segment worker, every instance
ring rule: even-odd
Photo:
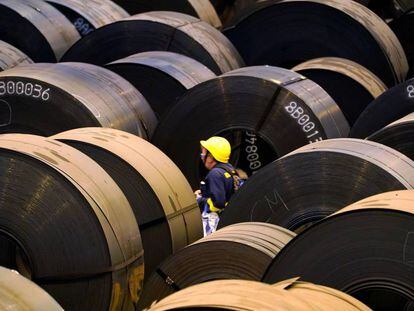
[[[224,137],[213,136],[207,140],[200,141],[201,147],[201,152],[200,156],[207,170],[209,171],[204,181],[200,182],[200,189],[195,192],[196,198],[202,213],[204,236],[208,235],[216,230],[219,220],[219,216],[226,206],[235,190],[235,180],[237,173],[233,166],[229,162],[231,151],[231,145]]]

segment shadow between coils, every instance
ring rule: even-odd
[[[61,59],[62,56],[80,37],[75,28],[65,16],[48,3],[38,0],[21,0],[17,1],[11,0],[0,0],[0,40],[3,40],[14,46],[30,57],[34,62],[47,62],[54,63]]]
[[[351,127],[350,137],[359,138],[363,139],[376,132],[393,122],[401,118],[414,111],[414,79],[410,79],[386,91],[371,103],[368,106],[359,117],[352,128]]]
[[[151,107],[159,118],[171,107],[175,104],[182,95],[188,90],[198,84],[205,81],[217,77],[212,71],[197,61],[183,55],[170,52],[160,51],[158,52],[146,52],[133,55],[106,65],[105,67],[123,77],[138,89],[149,103]]]
[[[161,263],[150,277],[139,302],[138,308],[145,308],[150,306],[155,300],[159,300],[175,292],[190,286],[214,280],[231,279],[254,280],[260,280],[271,261],[284,246],[296,235],[292,232],[277,226],[261,223],[244,223],[227,227],[184,248]]]
[[[124,58],[137,53],[152,51],[169,51],[185,55],[200,62],[217,74],[219,74],[242,67],[244,63],[237,51],[226,37],[219,31],[205,22],[191,16],[180,13],[163,11],[156,11],[147,13],[142,13],[102,27],[86,36],[73,45],[63,57],[61,61],[76,61],[101,65]]]
[[[145,280],[162,261],[173,253],[202,237],[201,216],[192,191],[184,177],[175,165],[159,150],[144,140],[133,135],[117,130],[105,128],[80,128],[55,135],[51,138],[58,140],[75,148],[88,156],[101,166],[113,179],[125,195],[131,207],[139,226],[144,252]]]
[[[397,38],[384,21],[366,7],[353,1],[325,0],[302,1],[298,0],[282,1],[277,0],[261,2],[237,23],[223,32],[236,47],[248,66],[257,65],[270,65],[291,68],[298,64],[311,59],[322,57],[339,57],[351,60],[362,65],[374,73],[389,87],[404,81],[408,70],[407,60],[403,49]]]
[[[292,71],[276,67],[259,66],[239,69],[197,85],[184,94],[176,105],[170,109],[160,123],[151,141],[167,154],[180,168],[194,189],[198,189],[201,175],[199,152],[199,141],[215,135],[226,136],[232,144],[234,157],[232,163],[251,174],[280,156],[286,154],[299,147],[313,142],[328,138],[346,137],[348,133],[348,124],[341,111],[329,95],[315,83]]]
[[[314,225],[291,241],[279,254],[273,261],[263,279],[266,283],[271,283],[298,275],[305,281],[312,282],[341,290],[354,296],[374,310],[412,310],[414,303],[414,260],[414,237],[412,229],[414,225],[414,199],[413,190],[380,194],[367,198],[348,207]]]
[[[220,218],[219,228],[239,222],[254,221],[266,222],[278,225],[293,231],[299,232],[314,223],[328,216],[347,205],[372,195],[392,190],[411,189],[414,185],[414,162],[402,154],[390,148],[377,143],[364,140],[348,139],[334,139],[319,142],[300,148],[268,165],[252,176],[232,198]]]
[[[45,0],[51,5],[61,12],[74,26],[82,37],[102,26],[130,16],[127,12],[110,0],[91,1],[73,0],[69,1],[61,0]]]

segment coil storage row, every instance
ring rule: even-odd
[[[329,310],[414,310],[414,97],[413,62],[414,4],[401,0],[93,0],[0,0],[0,309],[15,310]],[[203,237],[208,212],[196,202],[196,194],[210,170],[200,158],[200,141],[214,136],[225,137],[231,144],[230,164],[246,175],[243,184],[233,191],[220,214],[217,230]]]

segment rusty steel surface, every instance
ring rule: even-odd
[[[75,149],[55,140],[32,135],[14,134],[1,135],[0,144],[2,163],[1,167],[5,175],[3,179],[2,216],[8,215],[9,208],[19,209],[21,217],[10,222],[27,233],[23,234],[8,223],[7,216],[0,225],[1,232],[23,246],[30,261],[34,282],[39,283],[61,303],[64,308],[73,309],[84,309],[96,305],[97,309],[119,310],[136,302],[143,279],[143,252],[139,229],[130,205],[119,187],[101,167],[88,157]],[[27,164],[32,170],[30,179],[23,183],[19,190],[15,190],[13,185],[23,182],[21,172],[25,164],[20,164],[21,168],[12,167],[14,162]],[[8,191],[18,192],[17,197],[28,197],[26,202],[7,196]],[[57,191],[61,199],[50,200],[54,194],[49,191]],[[34,215],[33,221],[24,221],[30,215]],[[45,227],[45,221],[55,225]],[[84,284],[92,284],[89,289],[84,288]],[[133,285],[136,292],[127,290]],[[72,190],[69,195],[66,186]]]

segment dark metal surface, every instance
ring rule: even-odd
[[[55,62],[59,60],[69,47],[73,45],[80,37],[74,26],[70,23],[68,19],[51,5],[41,0],[0,0],[0,40],[3,40],[14,46],[30,57],[34,62]]]
[[[162,261],[173,253],[202,237],[201,216],[191,188],[185,178],[176,166],[159,150],[141,138],[118,130],[98,128],[84,128],[73,130],[56,135],[51,138],[67,143],[81,151],[97,162],[109,174],[122,190],[129,202],[139,225],[144,249],[145,270],[146,279]]]
[[[130,16],[124,9],[109,0],[89,0],[85,1],[79,0],[48,0],[46,1],[57,9],[70,20],[82,37],[100,27]]]
[[[352,61],[343,58],[325,57],[304,62],[291,69],[305,76],[319,85],[332,97],[341,109],[351,126],[353,125],[357,118],[372,101],[388,89],[381,80],[366,68]]]
[[[102,65],[137,53],[151,51],[167,51],[174,52],[188,56],[200,62],[217,74],[229,71],[243,66],[243,62],[237,51],[226,37],[210,25],[195,18],[181,13],[157,11],[136,15],[100,28],[82,39],[65,54],[62,61],[79,61]]]
[[[0,267],[0,309],[3,310],[13,311],[28,310],[63,311],[60,305],[47,293],[35,284],[15,271]]]
[[[153,143],[161,148],[178,165],[193,187],[197,189],[202,173],[198,167],[200,163],[199,154],[199,141],[217,134],[225,136],[231,141],[233,148],[232,162],[250,174],[277,158],[299,147],[312,142],[328,138],[347,137],[349,128],[346,120],[338,107],[325,91],[313,82],[298,74],[281,68],[263,66],[243,68],[199,84],[188,91],[166,115],[154,134]]]
[[[377,143],[364,140],[348,139],[333,139],[319,142],[302,147],[270,164],[251,177],[247,182],[232,198],[221,216],[219,227],[223,227],[234,223],[250,221],[259,221],[271,223],[299,232],[308,226],[320,220],[347,205],[371,195],[393,190],[410,189],[414,187],[414,162],[402,154],[390,148]]]
[[[26,55],[22,52],[16,48],[5,42],[0,40],[0,71],[1,71],[12,68],[19,65],[30,64],[32,63],[32,60]]]
[[[109,64],[104,67],[118,74],[126,79],[140,91],[149,103],[154,112],[160,117],[172,106],[176,103],[179,98],[189,89],[202,82],[217,77],[212,71],[197,61],[183,55],[170,52],[161,51],[159,52],[147,52],[136,54]]]
[[[414,43],[412,39],[412,35],[414,31],[414,11],[411,10],[394,19],[389,23],[389,27],[393,30],[400,42],[404,50],[407,57],[410,68],[407,78],[414,78]],[[412,5],[414,6],[414,2]]]
[[[146,138],[150,137],[156,126],[157,122],[155,115],[143,96],[127,81],[109,70],[94,65],[75,63],[62,63],[58,64],[36,64],[18,67],[0,73],[0,111],[1,123],[0,132],[24,132],[46,135],[52,135],[70,129],[91,126],[96,126],[116,128]]]
[[[390,147],[402,153],[414,161],[414,113],[411,113],[406,116],[388,125],[387,126],[371,135],[366,139],[377,142]]]
[[[401,118],[414,111],[414,79],[410,79],[388,90],[371,103],[364,111],[357,120],[351,130],[350,137],[365,138],[393,122]]]
[[[286,0],[284,1],[266,1],[258,3],[255,10],[240,20],[234,27],[228,28],[225,32],[226,36],[231,40],[244,59],[247,65],[271,65],[289,68],[308,60],[320,57],[340,57],[352,60],[362,65],[380,77],[388,86],[392,86],[403,81],[408,71],[408,66],[405,54],[397,38],[384,21],[364,6],[353,1],[327,0]]]
[[[120,5],[132,15],[145,12],[154,11],[173,11],[182,13],[197,17],[213,26],[216,28],[222,27],[221,22],[212,4],[207,0],[154,0],[148,1],[126,0],[114,0],[114,2]]]
[[[413,246],[414,238],[412,229],[414,225],[414,191],[410,190],[381,194],[367,198],[346,208],[316,224],[291,241],[278,255],[269,267],[263,281],[271,283],[300,275],[302,280],[335,288],[350,294],[375,310],[411,310],[414,302],[414,289]]]
[[[67,310],[118,310],[131,305],[136,299],[142,284],[143,272],[142,246],[138,226],[129,203],[119,187],[103,169],[91,159],[77,150],[57,141],[38,136],[17,134],[7,134],[0,137],[1,202],[0,237],[21,248],[26,256],[32,280],[40,285],[56,299]],[[10,252],[10,248],[5,247],[3,242],[0,253]]]
[[[188,246],[167,259],[160,264],[147,282],[139,303],[139,308],[149,307],[153,301],[162,299],[178,290],[194,285],[214,280],[229,279],[260,280],[271,261],[284,246],[296,235],[292,232],[277,226],[261,223],[245,223],[227,227],[212,234]],[[174,285],[169,285],[167,280],[171,280]]]

